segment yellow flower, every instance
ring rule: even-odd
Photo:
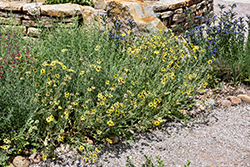
[[[7,139],[2,140],[4,141],[4,143],[8,144],[12,142],[10,140],[6,138]]]
[[[115,115],[119,115],[119,110],[116,110],[115,113]]]
[[[134,83],[137,85],[140,83],[137,81]]]
[[[20,154],[22,151],[20,148],[17,153],[18,154]]]
[[[163,121],[161,117],[158,117],[158,121],[160,122],[164,122]]]
[[[85,118],[84,116],[81,116],[81,119],[82,121],[86,119]]]
[[[66,66],[62,66],[62,69],[65,70],[66,70],[67,67]]]
[[[63,135],[62,137],[61,135],[58,140],[60,142],[62,142],[64,139]]]
[[[211,65],[212,64],[212,60],[208,60],[208,64]]]
[[[118,74],[115,74],[114,77],[117,78],[118,76]]]
[[[99,72],[101,68],[101,66],[97,66],[96,71]]]
[[[97,132],[98,136],[99,135],[103,132],[99,130]],[[98,152],[98,151],[97,150],[97,152]]]
[[[91,156],[95,159],[97,156],[98,155],[94,154]]]
[[[93,90],[92,89],[88,87],[87,90],[89,91]]]
[[[131,30],[128,30],[128,34],[132,33],[131,32]]]
[[[110,93],[108,97],[111,98],[114,96],[111,94]]]
[[[122,37],[126,36],[126,33],[124,33],[120,36],[124,36]]]
[[[157,126],[160,124],[158,123],[160,122],[156,121],[153,123]]]
[[[53,60],[50,65],[52,66],[56,66],[54,65],[56,64]]]
[[[110,82],[109,80],[108,80],[106,80],[106,84],[108,84],[109,86]]]
[[[133,97],[132,99],[131,97],[130,102],[134,102],[135,101]]]
[[[106,123],[110,126],[114,126],[114,124],[112,120],[111,120]]]
[[[46,66],[48,64],[45,62],[41,64],[44,66]]]
[[[82,71],[81,70],[80,75],[82,75],[86,72]]]
[[[58,109],[62,109],[62,107],[60,106],[58,106]]]
[[[102,100],[100,103],[100,105],[104,105],[105,104]]]
[[[38,81],[35,85],[37,87],[40,85]]]
[[[58,78],[61,76],[58,74],[55,75],[57,79]]]
[[[41,71],[41,74],[43,74],[45,73],[45,69],[41,69],[40,73]]]
[[[8,145],[4,145],[3,144],[2,149],[6,150],[11,147]]]
[[[102,62],[99,60],[97,60],[97,64],[100,64]]]
[[[154,54],[159,54],[159,51],[154,51]]]
[[[47,156],[43,154],[42,159],[45,160],[47,159]]]
[[[69,96],[69,92],[65,92],[65,97],[68,98]]]
[[[149,107],[153,107],[153,103],[151,102],[147,105],[149,105]]]
[[[100,47],[101,46],[97,45],[94,50],[97,51],[98,51]]]
[[[106,138],[106,141],[110,143],[111,144],[112,144],[112,140],[108,138]]]
[[[46,120],[49,124],[53,119],[54,121],[54,118],[52,114],[51,116],[46,118]]]
[[[116,84],[112,84],[112,88],[113,86],[114,88],[118,86]]]
[[[85,149],[83,148],[85,147],[81,145],[79,148],[81,150]]]
[[[134,85],[134,83],[135,82],[131,81],[131,84]]]
[[[167,70],[163,67],[162,66],[161,71],[165,71]]]
[[[96,152],[100,152],[99,151],[96,147],[95,150]]]

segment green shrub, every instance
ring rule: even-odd
[[[68,143],[80,151],[84,151],[88,158],[95,160],[98,150],[104,142],[112,144],[111,135],[130,137],[130,129],[139,131],[158,126],[164,123],[163,118],[172,118],[181,119],[185,117],[178,110],[192,108],[192,101],[188,100],[190,95],[194,95],[197,89],[207,84],[203,77],[209,68],[208,64],[202,64],[202,56],[205,52],[195,45],[188,45],[172,33],[154,35],[135,39],[130,29],[125,33],[120,32],[118,27],[115,32],[109,29],[91,28],[75,26],[68,28],[57,26],[52,31],[43,31],[41,35],[43,39],[34,44],[28,43],[32,50],[27,50],[17,61],[24,59],[24,63],[12,70],[8,66],[2,68],[4,75],[1,79],[0,83],[5,89],[1,95],[2,112],[9,112],[9,107],[14,115],[18,113],[21,121],[14,119],[1,123],[1,127],[5,126],[9,129],[0,129],[1,134],[0,143],[4,155],[19,152],[26,147],[32,146],[36,149],[42,149],[44,160],[48,156],[53,156],[53,151],[60,143]],[[87,142],[88,138],[94,140],[98,145],[92,153],[94,147]],[[21,39],[19,40],[25,46],[27,42]],[[7,58],[2,56],[1,61],[5,62]],[[2,119],[10,119],[4,115]],[[15,132],[11,131],[15,124]],[[1,46],[5,45],[3,40]],[[7,95],[14,92],[12,96]]]
[[[45,3],[46,4],[58,4],[69,3],[82,5],[86,6],[90,6],[93,7],[93,1],[91,0],[46,0]]]

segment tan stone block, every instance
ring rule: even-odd
[[[24,4],[25,6],[26,2],[23,2],[15,1],[13,2],[1,2],[0,5],[0,10],[4,11],[8,10],[6,11],[21,11],[23,7]]]
[[[33,27],[37,26],[37,22],[33,20],[22,20],[22,25],[25,26],[29,27]]]
[[[169,7],[170,10],[173,10],[187,6],[186,5],[186,4],[185,0],[184,0],[182,1],[181,1],[177,3],[170,4]]]
[[[174,14],[173,17],[172,21],[176,23],[179,23],[184,21],[186,19],[184,17],[186,16],[183,14]]]
[[[42,30],[37,28],[29,27],[27,33],[28,36],[37,37],[39,36],[42,31]]]
[[[181,8],[177,9],[173,12],[177,14],[182,14],[183,13],[183,9]]]
[[[23,12],[27,13],[25,14],[34,15],[40,15],[40,9],[41,11],[40,6],[44,3],[40,2],[37,2],[39,3],[28,3],[23,6]]]
[[[172,11],[169,11],[161,13],[161,18],[166,18],[171,16],[175,13]]]
[[[41,14],[44,15],[59,17],[68,16],[80,15],[82,14],[81,10],[80,5],[67,3],[68,4],[64,4],[48,5],[42,5],[41,8]]]
[[[194,4],[196,4],[202,1],[203,0],[186,0],[186,6],[190,6]]]

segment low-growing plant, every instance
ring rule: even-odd
[[[93,7],[93,1],[91,0],[45,0],[45,4],[57,4],[70,3],[82,5],[89,6]]]
[[[211,66],[211,71],[207,77],[210,81],[209,82],[209,86],[217,87],[216,86],[219,80],[231,81],[235,85],[240,82],[244,80],[246,81],[249,76],[249,71],[247,67],[249,58],[249,40],[245,40],[245,36],[247,31],[246,26],[244,22],[244,17],[237,18],[237,13],[233,12],[233,10],[236,6],[236,3],[229,7],[231,8],[228,12],[224,11],[225,5],[219,5],[221,10],[219,16],[216,16],[212,13],[205,12],[203,17],[205,17],[205,23],[201,24],[202,18],[201,16],[193,17],[191,8],[186,11],[186,19],[190,21],[188,25],[193,25],[192,23],[196,22],[198,24],[195,27],[191,26],[182,28],[182,35],[184,39],[190,42],[203,48],[206,52],[204,61],[207,61]],[[177,26],[179,31],[181,26]],[[247,22],[249,23],[249,19]]]
[[[68,143],[79,151],[85,153],[85,161],[96,160],[99,149],[104,143],[113,144],[112,136],[130,136],[130,130],[142,131],[163,124],[163,118],[178,119],[184,118],[183,114],[178,111],[182,109],[191,109],[193,101],[189,100],[189,96],[194,95],[198,88],[207,86],[207,82],[203,77],[209,69],[209,63],[202,63],[204,52],[200,47],[187,43],[173,34],[170,30],[168,34],[159,33],[148,37],[143,36],[132,42],[131,32],[119,32],[119,26],[110,31],[110,29],[90,28],[75,26],[67,28],[57,26],[49,35],[46,31],[42,31],[43,40],[38,41],[26,49],[26,54],[16,56],[20,62],[24,58],[24,63],[17,67],[17,71],[9,67],[2,68],[4,76],[0,79],[0,84],[6,89],[1,89],[4,96],[1,102],[3,111],[22,114],[23,119],[14,126],[15,119],[0,125],[3,126],[8,125],[8,129],[0,129],[1,135],[0,142],[2,155],[20,152],[26,147],[32,147],[38,150],[42,149],[43,159],[54,156],[53,150],[61,144]],[[132,43],[123,46],[129,39]],[[4,63],[8,57],[1,57]],[[16,127],[13,137],[11,130]],[[90,140],[94,141],[95,145],[89,144]],[[3,119],[9,120],[7,116],[3,115]],[[12,48],[8,51],[12,53]],[[7,98],[8,102],[3,101]]]

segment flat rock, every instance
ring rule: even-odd
[[[15,1],[13,2],[0,2],[0,10],[7,11],[21,11],[23,7],[24,4],[25,6],[26,2],[21,2]]]
[[[241,94],[237,96],[238,98],[242,99],[242,100],[247,102],[250,103],[250,96],[245,95]]]
[[[74,16],[80,15],[82,14],[80,6],[76,4],[66,3],[68,4],[64,4],[48,5],[42,5],[41,8],[41,14],[44,15],[59,17],[68,16],[76,15]]]
[[[30,162],[28,160],[21,156],[16,156],[13,161],[13,165],[15,165],[17,167],[29,167]]]
[[[39,163],[42,159],[41,155],[40,155],[36,152],[34,153],[33,154],[29,156],[29,161],[30,159],[31,163]]]
[[[223,107],[230,107],[232,105],[231,101],[227,100],[221,100],[220,102]]]
[[[26,12],[31,15],[40,15],[40,6],[44,3],[40,2],[35,2],[37,3],[28,3],[24,5],[23,6],[23,11]]]
[[[231,99],[229,100],[233,103],[232,104],[236,105],[241,103],[242,102],[241,99],[234,96],[227,96],[226,99]]]

